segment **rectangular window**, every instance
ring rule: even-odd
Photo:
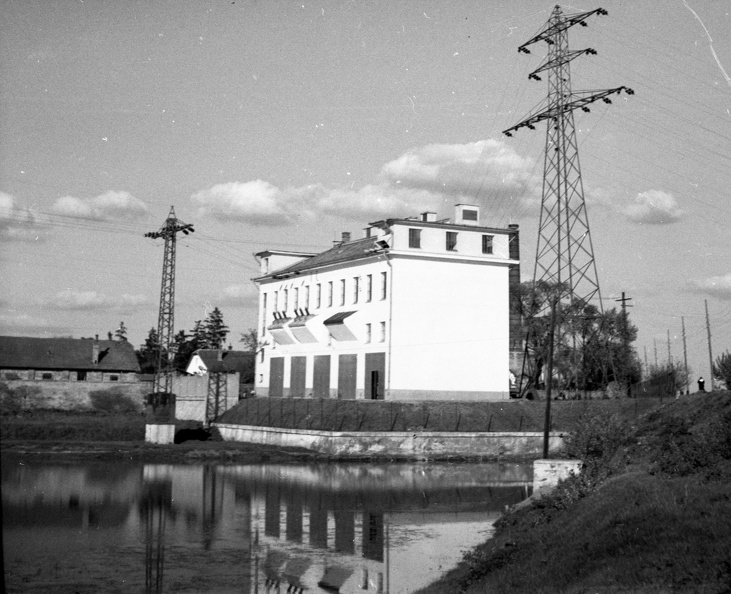
[[[110,375],[109,378],[110,381],[117,381],[119,380],[119,376],[117,375]]]
[[[279,293],[278,291],[274,291],[273,295],[273,299],[272,303],[273,311],[278,312],[279,310]]]
[[[446,251],[456,251],[457,245],[457,232],[446,232]]]
[[[382,272],[381,275],[382,280],[381,293],[381,300],[385,300],[387,297],[387,272]]]
[[[368,323],[366,325],[366,336],[365,341],[366,343],[370,343],[372,339],[372,324]]]
[[[318,309],[321,308],[322,298],[322,286],[319,282],[316,287],[316,303],[315,307]]]
[[[84,369],[84,371],[77,371],[76,373],[77,377],[77,381],[85,381],[87,378],[87,373]]]
[[[310,302],[310,287],[309,285],[304,288],[304,297],[303,308],[309,310]]]
[[[353,280],[353,289],[354,287],[353,296],[353,304],[357,304],[359,299],[360,281],[360,277],[354,277]]]
[[[493,254],[493,237],[495,236],[489,235],[482,235],[482,254]]]
[[[293,300],[294,306],[294,310],[295,310],[299,309],[299,288],[294,288],[294,296]]]
[[[343,306],[345,305],[346,293],[346,281],[347,280],[343,279],[340,282],[340,305]]]
[[[289,290],[284,288],[283,293],[283,307],[282,311],[286,314],[288,308],[289,302],[288,304],[289,296]]]
[[[381,342],[385,342],[386,336],[386,322],[384,321],[385,322],[380,322],[380,334],[379,341]]]
[[[462,212],[462,216],[463,220],[474,221],[478,221],[478,211],[469,209],[463,209]]]
[[[373,275],[369,274],[366,278],[366,302],[370,302],[372,299],[373,279]]]
[[[329,281],[328,284],[328,307],[332,307],[333,305],[333,296],[334,290],[333,281]]]
[[[420,248],[420,241],[421,229],[417,229],[411,228],[409,231],[409,248]]]
[[[265,332],[266,326],[267,304],[267,295],[265,292],[262,296],[262,329],[260,334],[262,338]]]
[[[43,373],[42,375],[42,379],[45,380],[52,380],[53,378],[53,374],[51,373]]]

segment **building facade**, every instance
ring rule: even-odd
[[[510,342],[509,285],[519,279],[518,227],[513,225],[506,229],[480,226],[479,206],[456,205],[454,220],[438,220],[435,213],[428,212],[412,218],[383,220],[369,224],[362,239],[352,240],[347,232],[330,250],[317,254],[271,251],[257,253],[262,274],[255,279],[260,293],[258,329],[261,345],[257,358],[256,391],[259,396],[405,400],[476,400],[509,398],[510,385],[509,354]]]

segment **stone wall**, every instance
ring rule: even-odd
[[[148,382],[68,381],[49,381],[16,380],[12,381],[3,381],[0,391],[0,404],[3,410],[11,412],[26,410],[50,409],[76,411],[93,410],[91,392],[99,391],[127,396],[143,410],[146,395],[151,390],[151,386]]]
[[[136,383],[139,381],[136,373],[130,372],[89,371],[49,370],[31,370],[25,369],[19,370],[5,369],[0,372],[0,381],[15,381],[19,380],[34,381],[89,382],[109,382]]]
[[[337,432],[285,429],[214,423],[224,440],[289,447],[300,447],[335,456],[372,456],[399,457],[411,459],[431,459],[453,457],[477,457],[491,459],[505,458],[526,459],[540,457],[543,449],[543,432],[482,432],[478,433],[434,432]],[[564,433],[552,432],[549,437],[549,453],[556,454],[563,449]]]

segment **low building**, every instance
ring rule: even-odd
[[[109,340],[62,338],[45,338],[0,336],[0,380],[12,381],[17,380],[59,382],[137,382],[140,369],[133,346],[125,340]]]
[[[260,292],[258,325],[261,347],[258,353],[255,388],[258,396],[414,400],[459,400],[508,399],[510,392],[510,346],[516,342],[516,326],[509,313],[510,285],[519,282],[519,232],[516,224],[504,229],[481,226],[479,206],[456,205],[454,220],[438,220],[435,213],[427,212],[417,217],[381,220],[367,226],[364,237],[352,241],[348,232],[330,249],[320,254],[269,250],[258,253],[261,275],[254,279]]]

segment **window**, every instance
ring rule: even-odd
[[[304,288],[304,299],[303,308],[305,309],[309,309],[310,303],[310,287],[309,285]]]
[[[493,237],[495,236],[489,235],[482,235],[482,254],[493,254]]]
[[[478,210],[464,209],[462,211],[462,216],[463,220],[468,221],[478,221]]]
[[[372,339],[372,324],[368,323],[366,325],[366,336],[365,341],[366,343],[370,343]]]
[[[353,280],[354,291],[353,292],[353,304],[357,304],[359,299],[360,281],[360,277],[354,277]]]
[[[295,311],[300,308],[299,307],[299,288],[294,288],[294,300],[293,298],[294,305],[294,309]]]
[[[283,292],[283,307],[282,311],[286,314],[288,308],[289,302],[288,304],[289,297],[289,293],[288,289],[284,289]]]
[[[446,232],[446,251],[456,251],[457,243],[457,232]]]
[[[273,305],[273,311],[277,312],[278,311],[279,301],[278,302],[279,297],[279,293],[278,291],[274,291],[273,296],[272,307]]]
[[[322,286],[319,282],[316,287],[316,307],[318,310],[321,306],[322,299]]]
[[[386,322],[384,321],[385,322],[380,322],[380,334],[379,341],[381,342],[385,342],[386,334]]]
[[[369,274],[366,278],[366,302],[370,302],[372,299],[373,277],[373,275]]]
[[[263,338],[266,328],[267,303],[267,295],[265,292],[262,296],[262,329],[260,335]]]
[[[382,283],[381,300],[385,300],[387,297],[387,272],[382,272],[381,275],[382,279]]]
[[[420,241],[421,229],[417,229],[411,228],[409,231],[409,248],[420,248]]]
[[[117,381],[119,380],[119,376],[117,375],[110,375],[109,378],[110,381]]]
[[[333,291],[334,293],[333,281],[329,281],[328,284],[328,307],[332,307],[333,303]]]
[[[345,305],[346,285],[346,281],[347,280],[343,279],[340,282],[340,305],[343,306]]]
[[[53,378],[53,374],[51,373],[42,373],[42,379],[45,380],[52,380]]]

